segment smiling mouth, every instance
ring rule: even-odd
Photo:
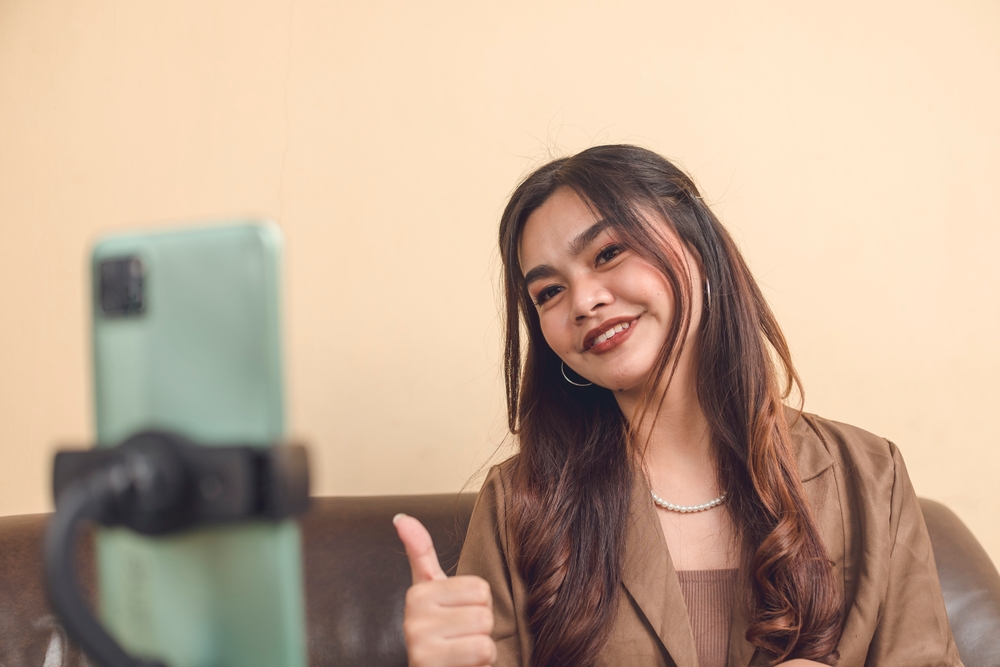
[[[631,321],[619,323],[610,328],[593,339],[587,349],[591,349],[614,338],[616,336],[627,330],[634,324],[636,320],[631,320]]]

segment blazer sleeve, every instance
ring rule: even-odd
[[[930,540],[918,501],[898,448],[890,442],[894,473],[888,527],[891,547],[888,561],[887,588],[865,664],[869,666],[905,665],[909,667],[933,667],[962,665],[949,625]]]
[[[494,466],[490,471],[477,498],[457,568],[457,574],[480,576],[488,582],[492,590],[494,621],[493,638],[497,646],[498,656],[494,667],[521,667],[524,662],[522,656],[530,654],[530,644],[526,634],[521,632],[524,626],[521,616],[524,587],[510,556],[506,528],[506,497],[501,466]]]

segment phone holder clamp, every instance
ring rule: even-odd
[[[57,453],[52,477],[57,509],[47,530],[44,558],[51,601],[68,634],[102,667],[165,667],[160,663],[130,657],[95,618],[81,596],[72,565],[73,544],[83,521],[90,520],[107,527],[123,526],[144,535],[163,535],[204,526],[250,520],[282,520],[305,512],[309,502],[308,463],[305,448],[298,445],[259,447],[243,445],[225,446],[199,446],[180,435],[164,431],[149,430],[132,435],[116,447],[77,451],[64,451]]]

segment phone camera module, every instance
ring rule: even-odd
[[[133,256],[106,260],[100,263],[98,268],[99,292],[101,311],[107,316],[133,316],[142,314],[144,307],[144,269],[141,259]]]

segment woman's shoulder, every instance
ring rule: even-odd
[[[473,518],[481,520],[488,517],[489,521],[495,523],[503,523],[506,517],[509,502],[511,486],[511,470],[516,460],[516,454],[501,462],[493,465],[488,470],[478,493],[473,512]]]
[[[889,440],[858,427],[829,419],[813,414],[790,409],[787,416],[792,443],[795,448],[802,482],[816,477],[832,466],[844,480],[857,482],[869,487],[873,484],[891,489],[904,465],[899,449]]]
[[[470,519],[458,567],[458,574],[475,574],[483,577],[495,584],[494,580],[501,575],[506,578],[508,589],[511,584],[509,580],[512,575],[508,561],[509,527],[507,522],[510,486],[508,482],[512,458],[492,466],[488,471],[478,494]]]
[[[480,490],[481,495],[484,490],[494,494],[505,495],[510,484],[512,469],[516,464],[517,454],[515,454],[498,463],[493,464],[488,470]]]

